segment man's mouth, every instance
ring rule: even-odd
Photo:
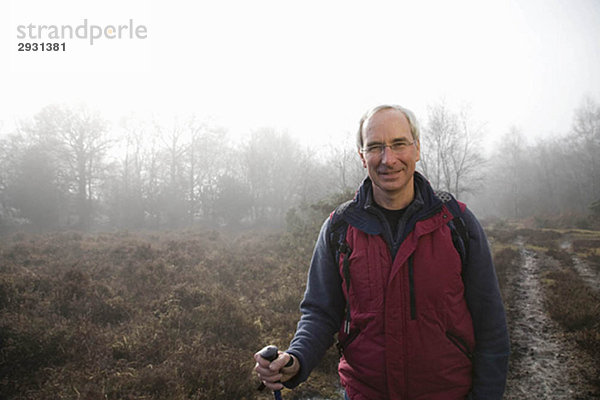
[[[403,171],[402,169],[400,170],[396,170],[392,171],[388,170],[384,171],[378,171],[378,175],[383,176],[392,176],[398,174]]]

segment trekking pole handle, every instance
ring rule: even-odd
[[[276,346],[270,345],[265,347],[259,352],[260,356],[265,359],[271,362],[275,360],[278,356],[278,349]]]
[[[260,356],[265,359],[271,362],[275,360],[278,356],[278,349],[275,345],[270,345],[265,347],[259,352]],[[257,390],[262,391],[265,387],[265,385],[262,381],[260,385],[257,389]],[[289,367],[293,364],[293,360],[290,355],[290,360],[285,366],[285,367]]]

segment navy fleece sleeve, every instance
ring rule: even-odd
[[[311,371],[319,362],[329,347],[333,344],[334,334],[338,331],[342,321],[345,304],[341,279],[333,252],[330,248],[328,235],[329,219],[322,226],[314,251],[308,276],[307,285],[304,297],[300,305],[302,316],[300,320],[294,337],[287,352],[297,357],[300,362],[301,368],[298,374],[289,381],[284,383],[286,387],[293,388],[307,379]]]
[[[469,234],[469,249],[468,262],[463,273],[466,300],[472,316],[476,343],[473,368],[474,373],[473,382],[472,399],[501,399],[505,388],[508,367],[509,347],[509,340],[504,308],[492,259],[486,236],[475,216],[467,209],[464,215]]]

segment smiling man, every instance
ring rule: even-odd
[[[404,112],[394,108],[382,108],[367,114],[367,118],[361,122],[361,130],[365,132],[359,136],[359,152],[363,165],[367,170],[373,186],[373,196],[376,203],[385,209],[394,210],[405,208],[414,199],[414,175],[417,162],[420,158],[420,144],[418,138],[413,136],[410,123]]]
[[[443,399],[502,399],[506,380],[509,346],[505,315],[486,237],[475,216],[448,193],[436,193],[422,175],[415,171],[420,155],[419,129],[413,113],[400,106],[382,105],[370,110],[361,118],[357,135],[358,152],[368,175],[359,188],[354,199],[338,207],[324,223],[314,250],[305,295],[301,305],[302,316],[289,348],[271,363],[257,353],[255,370],[264,384],[271,389],[292,388],[305,380],[331,345],[337,331],[340,354],[339,373],[346,399],[356,400]]]

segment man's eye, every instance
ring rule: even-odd
[[[391,144],[392,149],[401,149],[405,148],[410,145],[410,143],[405,141],[401,141],[399,142],[395,142]]]

